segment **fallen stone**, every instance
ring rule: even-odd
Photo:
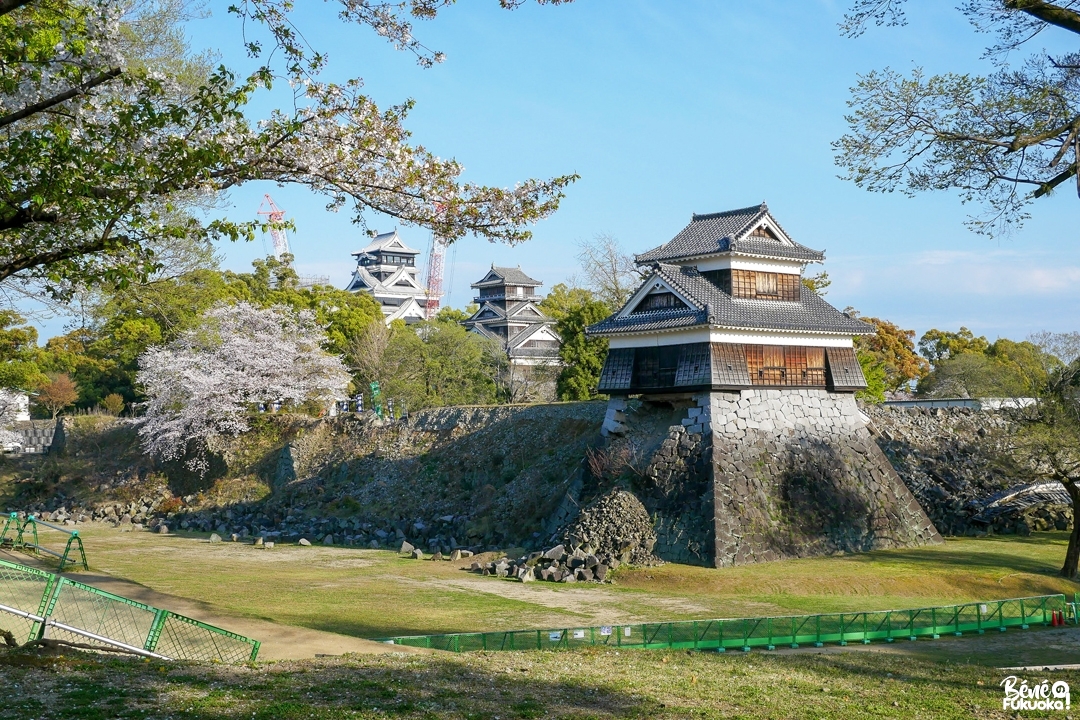
[[[310,546],[311,542],[305,538],[300,538],[298,542],[299,545],[304,546]]]
[[[400,548],[399,552],[402,554],[410,554],[415,548],[412,544],[407,541],[403,541]]]
[[[600,563],[595,566],[593,570],[596,580],[603,582],[605,580],[607,573],[609,569],[607,565]]]
[[[434,561],[439,561],[443,560],[443,556],[441,552],[442,551],[436,551],[432,557],[431,559]]]
[[[222,539],[220,535],[216,533],[212,533],[209,539],[209,543],[221,543]]]
[[[170,531],[167,525],[163,524],[160,524],[157,529],[158,534],[169,534]]]
[[[233,542],[238,542],[240,541],[240,537],[238,534],[234,533],[230,535],[230,540]]]
[[[276,544],[272,541],[268,541],[264,543],[264,548],[267,549],[273,549],[275,545]]]
[[[564,545],[560,544],[550,549],[543,554],[544,558],[558,562],[566,555]]]
[[[411,555],[412,559],[421,560],[424,558],[424,554],[422,550],[418,548],[416,548],[412,551]]]
[[[462,557],[461,550],[456,549],[451,552],[449,559],[451,561],[459,561]]]
[[[260,536],[255,539],[253,543],[255,547],[264,547],[265,543],[264,538]]]
[[[472,557],[474,553],[472,551],[468,550],[460,550],[460,557],[463,558],[467,558]]]

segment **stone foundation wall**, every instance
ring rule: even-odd
[[[941,542],[940,535],[872,438],[852,395],[813,389],[769,390],[711,394],[708,407],[713,438],[715,565],[722,566],[779,559],[912,546]]]
[[[718,392],[650,399],[652,404],[667,403],[682,411],[681,425],[671,426],[657,448],[649,450],[648,463],[634,488],[653,518],[657,534],[656,554],[662,559],[686,563],[721,566],[942,542],[939,533],[873,440],[852,395],[813,389],[753,389],[736,392]],[[604,424],[605,435],[630,438],[646,409],[616,398],[610,401]]]

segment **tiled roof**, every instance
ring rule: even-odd
[[[700,274],[696,268],[657,263],[644,284],[652,283],[659,277],[693,303],[695,307],[655,310],[619,317],[618,313],[586,329],[590,335],[601,335],[683,328],[705,325],[752,329],[833,332],[854,335],[871,334],[875,331],[870,325],[841,313],[808,288],[801,288],[800,301],[758,300],[733,298]]]
[[[369,244],[359,251],[352,253],[352,255],[357,256],[366,253],[371,253],[381,251],[389,244],[395,240],[399,242],[402,248],[394,248],[392,252],[402,254],[419,254],[420,251],[408,247],[398,235],[396,230],[386,233],[382,233],[373,238]]]
[[[691,223],[687,226],[669,242],[635,257],[636,262],[643,264],[668,261],[724,252],[736,252],[745,254],[787,258],[808,262],[821,261],[825,255],[793,241],[789,244],[773,239],[748,236],[767,215],[773,226],[780,227],[769,212],[765,202],[759,205],[723,212],[699,215],[693,215]]]
[[[491,269],[485,278],[470,286],[476,288],[483,286],[504,284],[537,287],[542,285],[543,283],[532,278],[525,274],[520,268],[497,267],[492,265]],[[492,273],[496,274],[499,278],[489,280],[488,278]]]

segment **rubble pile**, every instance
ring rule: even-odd
[[[514,559],[505,558],[489,562],[472,562],[470,570],[485,576],[515,579],[521,582],[529,582],[537,580],[568,583],[579,582],[605,582],[609,571],[630,559],[629,548],[619,556],[591,552],[592,548],[577,547],[569,550],[561,544],[542,552],[538,551]]]
[[[653,551],[657,539],[652,520],[640,500],[632,493],[619,489],[614,489],[600,496],[582,509],[578,516],[565,531],[563,541],[569,547],[589,547],[594,554],[636,564],[650,564],[656,561]]]

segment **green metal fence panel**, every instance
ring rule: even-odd
[[[1069,605],[1062,594],[923,608],[809,615],[665,622],[633,625],[518,631],[495,633],[383,638],[384,642],[462,652],[475,651],[572,649],[587,646],[607,646],[656,649],[741,650],[835,643],[933,639],[945,634],[959,634],[1014,627],[1026,628],[1031,624],[1050,624],[1053,612],[1064,612]],[[1068,617],[1077,622],[1074,608]]]
[[[42,617],[42,607],[52,588],[53,574],[0,560],[0,604],[19,612]],[[9,632],[20,642],[27,642],[37,638],[41,624],[30,618],[13,613],[0,611],[0,628]]]
[[[121,646],[131,651],[175,660],[199,660],[232,663],[256,660],[260,644],[256,641],[204,623],[141,603],[44,571],[0,560],[0,627],[29,642],[43,636],[101,647]],[[445,649],[461,652],[462,647],[456,636],[445,636]]]
[[[156,609],[152,607],[61,577],[56,593],[56,601],[48,615],[51,620],[138,648],[143,648],[149,636],[156,614]],[[99,645],[106,645],[72,631],[59,628],[49,628],[47,636],[62,640]]]
[[[173,659],[182,660],[203,660],[226,663],[239,663],[256,660],[259,647],[259,643],[250,639],[171,612],[167,612],[157,645],[157,652]]]

